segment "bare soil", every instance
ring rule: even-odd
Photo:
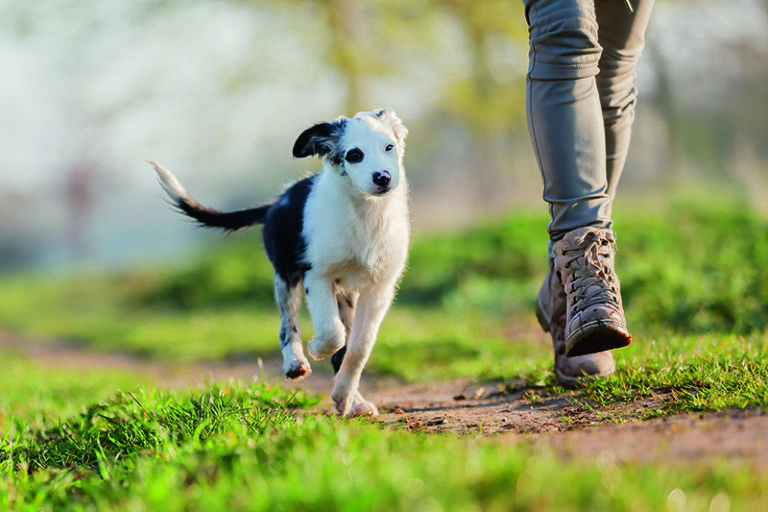
[[[412,384],[364,374],[362,391],[366,398],[377,404],[381,413],[376,420],[394,429],[417,432],[496,437],[510,443],[525,442],[537,449],[553,450],[564,458],[589,459],[613,462],[664,463],[687,463],[710,462],[718,459],[739,460],[761,469],[768,469],[768,416],[762,408],[753,408],[673,416],[643,421],[638,418],[647,410],[662,405],[669,397],[663,394],[616,405],[608,409],[592,409],[577,402],[574,393],[558,394],[543,388],[528,388],[523,383],[477,382],[465,379]],[[41,366],[87,370],[98,369],[121,370],[144,374],[163,386],[175,388],[188,387],[231,378],[243,380],[259,379],[262,373],[268,382],[281,381],[288,388],[301,388],[320,393],[327,399],[320,407],[327,410],[331,406],[328,396],[333,380],[328,363],[315,363],[312,374],[299,382],[283,380],[279,357],[255,361],[251,359],[174,364],[145,359],[127,354],[95,352],[65,343],[26,339],[12,334],[0,333],[0,351],[20,353]]]

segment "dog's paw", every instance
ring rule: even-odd
[[[338,414],[345,416],[350,414],[351,409],[354,404],[354,394],[347,387],[343,387],[336,384],[332,390],[331,394],[331,398],[334,403],[335,408]]]
[[[343,326],[341,324],[341,329],[337,329],[333,332],[327,333],[318,333],[309,343],[307,347],[308,352],[311,357],[316,360],[321,360],[334,354],[345,345],[345,338]]]
[[[349,411],[348,416],[378,416],[379,412],[376,406],[372,402],[362,399],[359,401],[355,400],[352,405]]]
[[[345,416],[377,416],[379,413],[377,408],[372,402],[365,400],[359,392],[346,393],[338,391],[333,391],[331,396],[338,414]]]
[[[311,374],[311,367],[309,362],[305,357],[300,359],[296,359],[289,361],[285,361],[283,367],[286,378],[294,380],[299,380]]]

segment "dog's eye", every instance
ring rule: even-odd
[[[358,148],[354,148],[348,151],[345,158],[347,162],[352,163],[358,163],[362,161],[364,157],[364,153]]]
[[[388,152],[392,151],[394,149],[394,145],[392,144],[387,144],[386,148],[385,146],[385,151]]]

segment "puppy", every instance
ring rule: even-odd
[[[289,186],[273,203],[233,212],[223,212],[202,206],[191,198],[172,173],[152,161],[163,187],[178,209],[204,226],[232,231],[262,223],[264,245],[275,272],[275,297],[281,313],[280,340],[286,378],[299,379],[311,373],[310,363],[304,355],[299,324],[299,313],[303,288],[311,315],[315,336],[308,346],[309,355],[316,360],[331,357],[336,376],[331,396],[339,413],[343,415],[379,414],[375,405],[364,399],[358,390],[361,374],[376,340],[380,325],[393,299],[398,281],[405,267],[410,237],[408,190],[403,162],[407,130],[393,110],[386,109],[315,124],[300,134],[293,147],[293,157],[321,156],[323,165],[320,171]]]

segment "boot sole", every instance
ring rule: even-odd
[[[624,325],[614,322],[607,322],[603,320],[595,320],[584,325],[579,330],[572,333],[567,337],[565,345],[565,351],[567,356],[577,356],[584,355],[626,347],[631,344],[631,336]]]

